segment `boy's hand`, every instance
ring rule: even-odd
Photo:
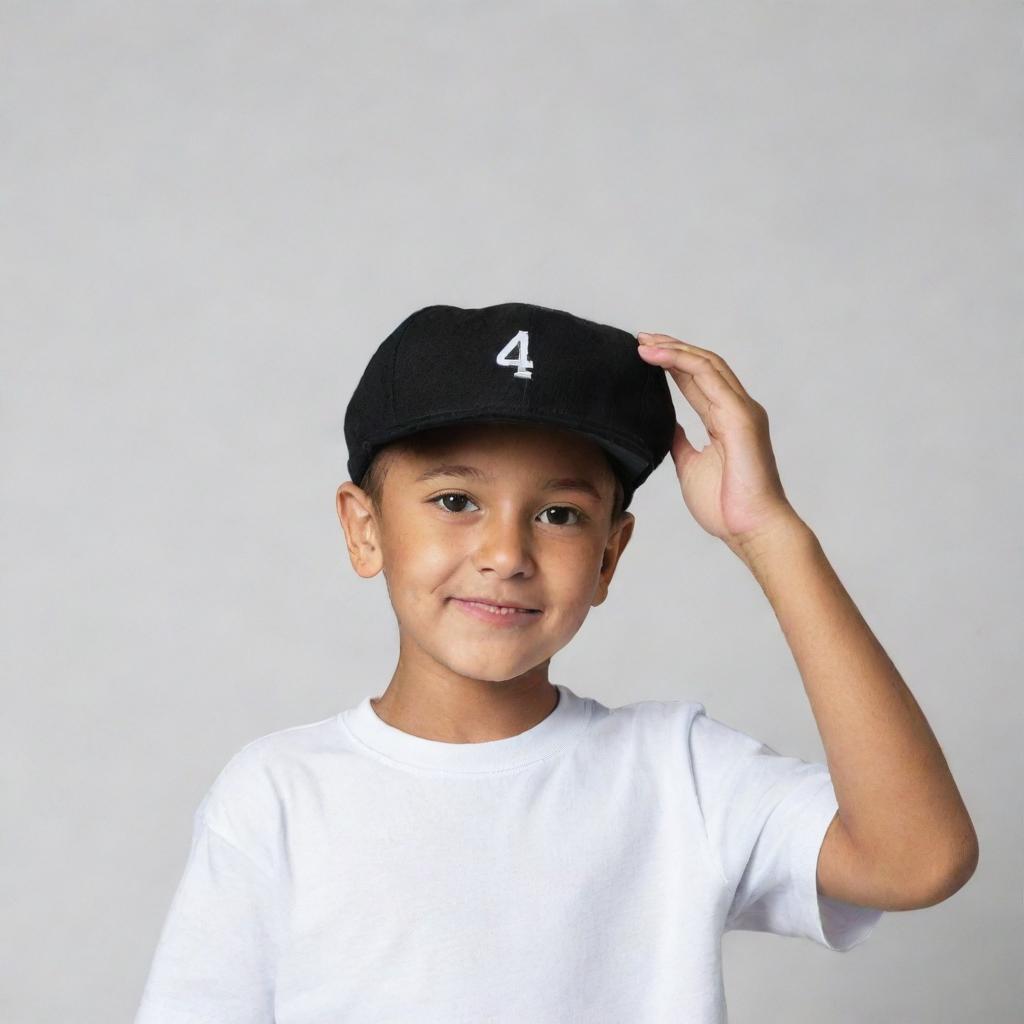
[[[685,398],[698,413],[706,429],[711,444],[699,451],[689,442],[681,425],[677,423],[671,450],[684,501],[691,514],[706,531],[725,542],[741,559],[747,546],[777,528],[802,522],[786,498],[772,451],[766,410],[750,397],[726,362],[716,353],[687,344],[666,334],[638,334],[639,356],[651,364],[662,366],[670,373]]]

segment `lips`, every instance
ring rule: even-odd
[[[495,628],[508,627],[516,628],[532,623],[542,616],[542,610],[499,605],[485,601],[452,597],[451,602],[462,614],[479,621],[488,623]]]
[[[486,607],[512,611],[538,612],[538,609],[512,602],[506,603],[499,602],[484,598],[466,596],[468,597],[456,597],[455,599],[463,602],[487,606]]]

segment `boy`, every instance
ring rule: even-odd
[[[196,810],[190,856],[160,937],[136,1024],[388,1022],[539,1024],[726,1020],[719,939],[729,928],[773,932],[845,951],[866,940],[884,911],[930,906],[953,894],[974,871],[978,845],[968,814],[925,718],[836,578],[813,535],[785,498],[770,445],[766,415],[719,356],[663,335],[639,336],[535,304],[510,303],[477,309],[431,305],[407,317],[374,353],[345,412],[350,478],[336,494],[352,566],[366,579],[383,570],[399,628],[398,664],[384,693],[324,720],[252,740],[228,762]],[[692,517],[746,563],[768,597],[797,661],[830,765],[790,758],[708,716],[699,702],[645,700],[611,709],[549,678],[550,661],[602,601],[633,530],[631,496],[670,451]],[[711,443],[698,453],[676,422],[667,376],[701,415]],[[675,636],[623,638],[644,646]]]

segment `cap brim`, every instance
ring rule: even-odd
[[[488,422],[525,423],[544,426],[549,426],[585,436],[599,445],[611,456],[618,461],[632,480],[638,477],[649,467],[649,459],[588,427],[584,427],[562,421],[555,416],[541,417],[532,412],[518,416],[504,411],[500,414],[493,414],[473,412],[462,415],[451,415],[436,423],[420,424],[413,428],[406,428],[375,439],[372,443],[373,449],[396,440],[432,429],[475,422]]]

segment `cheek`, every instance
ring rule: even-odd
[[[574,629],[579,627],[590,612],[593,600],[600,582],[600,572],[603,549],[588,548],[587,550],[553,552],[549,562],[541,562],[538,569],[544,579],[543,590],[563,624],[568,624]]]
[[[459,564],[460,555],[448,545],[431,542],[427,538],[405,537],[388,546],[384,555],[384,570],[393,594],[401,595],[403,606],[436,600],[438,596],[447,593],[446,585],[451,581]]]
[[[541,566],[547,575],[559,581],[559,585],[578,593],[597,582],[600,573],[605,548],[595,543],[552,551]]]

